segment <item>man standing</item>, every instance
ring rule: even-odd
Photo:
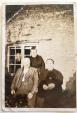
[[[43,58],[39,55],[37,54],[37,50],[35,46],[34,45],[31,49],[30,56],[31,54],[30,61],[30,66],[33,67],[37,68],[39,76],[39,83],[43,78],[43,74],[42,76],[43,71],[45,68],[45,64]]]
[[[41,82],[38,88],[38,96],[42,98],[44,98],[44,106],[42,107],[49,108],[55,108],[59,107],[59,103],[60,97],[62,93],[62,87],[63,81],[63,77],[60,71],[59,71],[55,69],[54,68],[54,63],[53,59],[47,59],[45,65],[45,67],[46,71],[45,69],[44,74],[45,80]]]
[[[22,62],[23,66],[23,67],[18,69],[12,82],[11,89],[11,94],[13,95],[17,95],[15,96],[20,95],[27,95],[28,101],[28,107],[35,107],[36,94],[38,90],[38,74],[37,69],[36,69],[32,67],[30,67],[30,59],[28,58],[24,58]]]

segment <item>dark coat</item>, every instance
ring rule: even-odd
[[[57,106],[58,101],[60,96],[62,92],[62,89],[63,77],[61,73],[62,72],[57,71],[59,70],[54,69],[51,71],[45,70],[44,73],[44,77],[45,81],[44,79],[39,85],[38,90],[38,96],[43,97],[44,97],[45,100],[44,107],[53,107]],[[55,87],[51,90],[43,90],[43,84],[49,85],[48,84],[50,83],[54,83],[55,85]]]
[[[38,72],[39,79],[39,83],[43,78],[43,72],[45,69],[45,64],[43,58],[39,55],[37,55],[34,59],[31,55],[30,59],[30,63],[31,67],[33,67],[37,68]]]
[[[34,67],[38,69],[45,69],[45,64],[43,58],[41,56],[37,55],[34,59],[31,55],[30,60],[31,65],[30,63],[31,67]]]

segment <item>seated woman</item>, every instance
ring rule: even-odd
[[[18,69],[12,82],[11,89],[11,94],[14,95],[19,96],[17,95],[22,95],[26,94],[28,99],[28,107],[35,107],[36,94],[38,90],[38,74],[37,69],[36,69],[32,67],[30,67],[30,59],[28,58],[24,58],[22,61],[22,63],[23,67]]]
[[[63,77],[61,73],[62,72],[57,71],[59,70],[54,69],[54,61],[51,59],[47,59],[45,65],[45,70],[43,75],[44,75],[45,80],[43,80],[40,84],[38,88],[38,92],[37,105],[38,107],[53,108],[59,107],[59,103],[60,97],[62,93],[62,87],[63,81]]]

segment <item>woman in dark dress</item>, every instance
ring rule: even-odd
[[[44,106],[43,104],[42,107],[49,108],[55,108],[59,107],[59,103],[60,97],[62,93],[62,87],[63,81],[63,77],[60,71],[59,71],[55,69],[54,68],[54,61],[51,59],[47,59],[46,63],[45,64],[45,68],[46,68],[44,72],[44,74],[45,80],[44,80],[39,84],[38,91],[38,96],[44,99],[44,104],[43,102]]]

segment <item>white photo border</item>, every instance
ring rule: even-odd
[[[77,23],[76,25],[77,21],[76,23],[77,19],[77,4],[74,2],[65,2],[67,1],[63,2],[65,1],[61,2],[54,2],[56,1],[52,2],[51,1],[49,2],[50,1],[46,2],[42,1],[43,2],[24,2],[20,3],[22,2],[16,3],[18,2],[12,3],[8,2],[10,3],[3,3],[2,8],[3,6],[2,10],[3,8],[2,12],[3,10],[2,21],[2,90],[1,95],[2,103],[1,101],[2,107],[2,111],[9,111],[13,112],[11,111],[17,112],[15,111],[23,112],[27,111],[25,112],[36,112],[36,111],[40,112],[44,112],[59,111],[76,111],[77,108],[9,108],[5,107],[5,44],[6,46],[5,42],[6,38],[5,40],[6,34],[6,23],[5,19],[6,21],[5,10],[5,6],[8,5],[25,5],[23,4],[27,5],[31,5],[46,4],[73,4],[74,10],[74,32],[75,36],[74,34],[75,40],[75,49],[77,49],[76,43],[77,41],[76,37],[77,35],[77,31],[76,33],[77,27]],[[77,55],[77,51],[75,51],[76,56]],[[76,59],[76,63],[77,65],[77,61]],[[77,68],[76,71],[77,73]],[[76,84],[77,86],[77,83]]]

